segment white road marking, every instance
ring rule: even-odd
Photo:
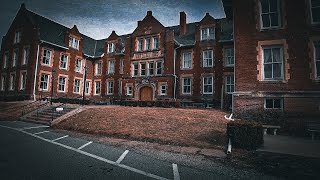
[[[38,126],[34,127],[30,127],[22,128],[22,130],[34,129],[39,128],[48,128],[50,126]]]
[[[174,180],[180,180],[180,177],[177,164],[172,164],[173,168],[174,178]]]
[[[33,134],[36,135],[46,133],[51,131],[44,131],[35,133]]]
[[[127,154],[128,154],[129,150],[128,150],[124,151],[124,152],[119,158],[116,162],[116,163],[120,164],[123,159],[124,159]]]
[[[60,137],[56,139],[52,140],[54,142],[60,140],[69,136],[70,135],[65,135],[67,136]]]
[[[87,143],[78,148],[78,150],[80,150],[89,145],[93,142],[91,141]]]
[[[47,142],[50,143],[60,146],[65,148],[79,153],[87,156],[101,161],[118,167],[143,175],[149,177],[160,180],[169,180],[169,179],[158,176],[141,170],[128,166],[123,164],[119,164],[115,162],[89,153],[63,144],[58,143],[33,134],[28,132],[24,131],[14,128],[0,125],[0,127],[1,127],[13,130],[18,131],[23,133],[34,137]]]

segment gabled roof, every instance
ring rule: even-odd
[[[195,43],[195,33],[196,25],[199,23],[195,22],[193,23],[188,23],[187,25],[187,29],[186,34],[182,35],[180,35],[180,25],[175,26],[167,27],[167,29],[175,31],[174,32],[174,37],[176,41],[180,44],[184,46],[194,45]]]

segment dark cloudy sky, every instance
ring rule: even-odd
[[[200,21],[208,11],[213,17],[218,18],[224,17],[223,7],[221,1],[221,0],[85,0],[1,0],[0,13],[0,33],[1,37],[5,35],[22,2],[26,2],[26,7],[30,10],[62,24],[68,27],[72,27],[75,23],[77,25],[80,32],[96,39],[100,39],[108,37],[113,29],[120,35],[130,33],[136,28],[137,21],[142,19],[146,15],[146,11],[152,10],[154,15],[163,25],[168,26],[179,24],[179,12],[184,10],[187,14],[187,22]]]

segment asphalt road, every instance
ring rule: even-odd
[[[81,139],[56,132],[50,128],[37,124],[16,121],[12,122],[0,122],[0,180],[23,179],[38,180],[63,179],[91,180],[98,179],[172,179],[176,180],[193,179],[236,179],[233,177],[209,172],[178,165],[172,162],[162,161],[151,157],[145,156],[123,149],[93,142],[85,139]]]

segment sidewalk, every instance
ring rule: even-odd
[[[320,158],[320,140],[316,140],[306,139],[294,137],[286,136],[281,136],[277,135],[275,136],[271,135],[268,135],[264,136],[264,145],[256,151],[261,151],[277,153],[284,154],[294,155],[307,157],[311,157]]]

